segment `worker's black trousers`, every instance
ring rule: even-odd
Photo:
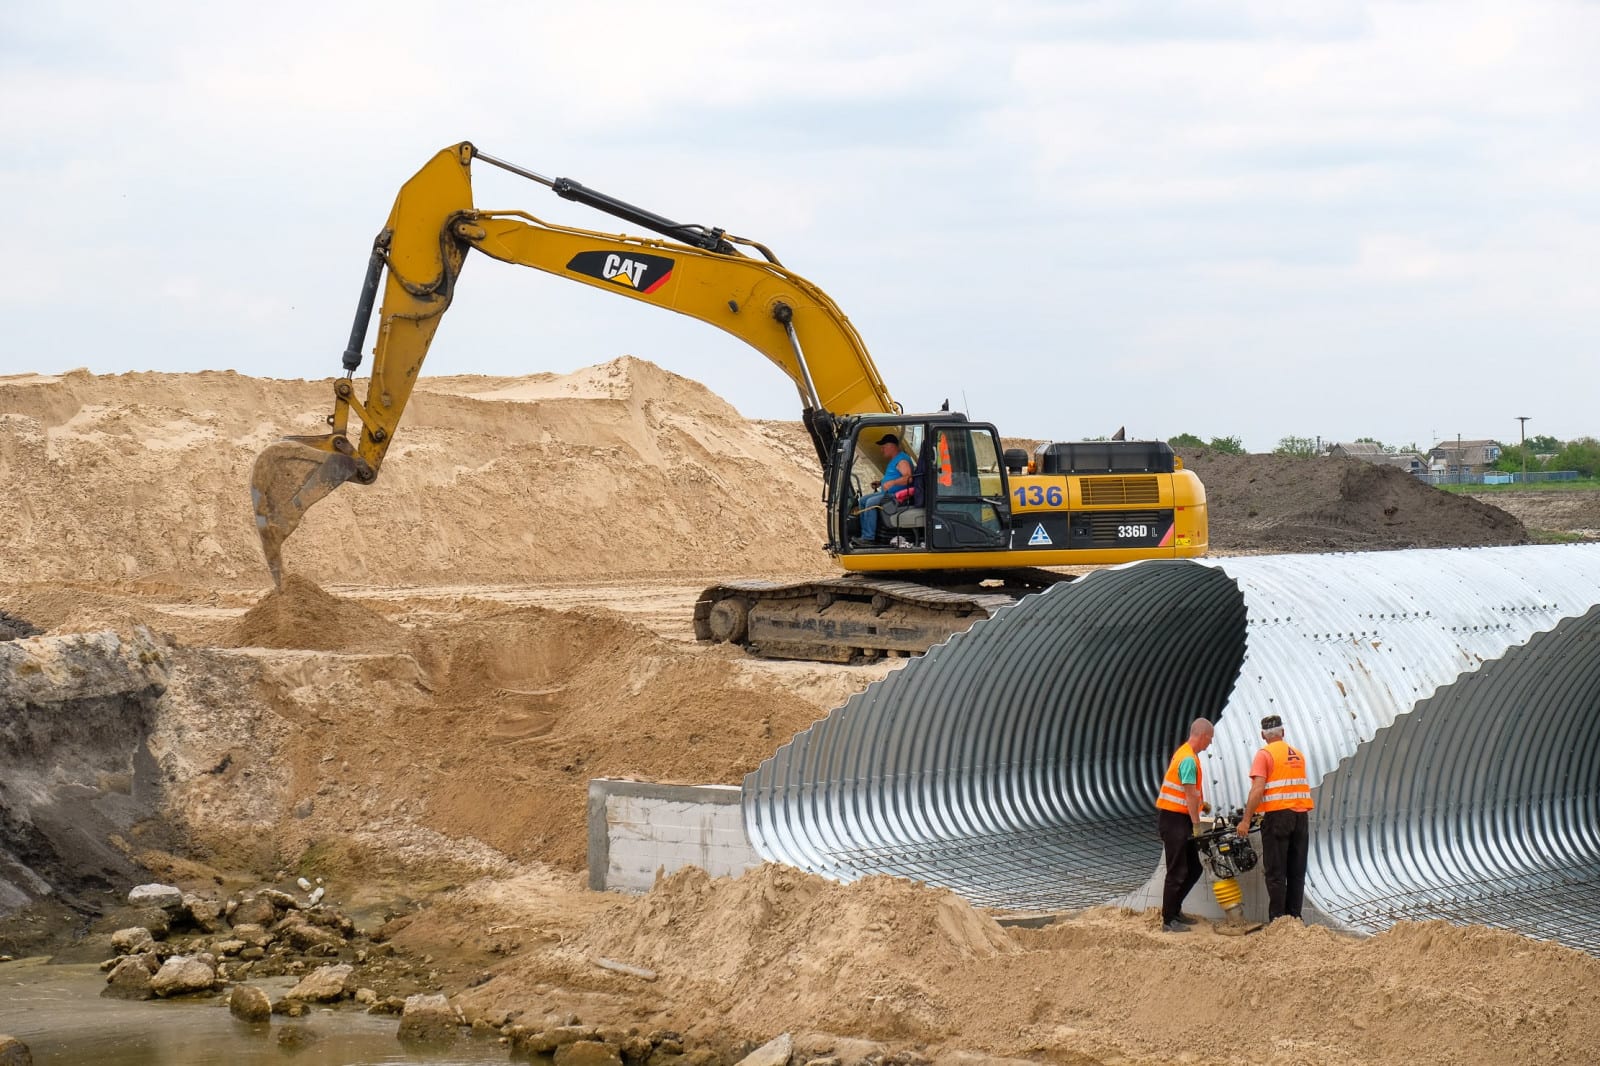
[[[1158,809],[1158,831],[1164,846],[1166,869],[1163,898],[1162,917],[1163,923],[1175,920],[1180,915],[1182,902],[1199,880],[1202,872],[1197,842],[1193,835],[1193,824],[1188,813]]]
[[[1306,812],[1282,810],[1269,812],[1262,817],[1261,829],[1263,868],[1269,900],[1269,922],[1285,915],[1301,918],[1309,845],[1309,818]]]

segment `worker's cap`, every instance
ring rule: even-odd
[[[891,444],[898,445],[900,442],[898,436],[892,433],[886,433],[876,442],[878,445]]]
[[[1280,716],[1276,715],[1267,715],[1261,719],[1261,730],[1266,731],[1282,728],[1282,720]]]

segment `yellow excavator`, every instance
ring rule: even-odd
[[[852,323],[820,288],[784,267],[767,247],[717,228],[679,223],[564,178],[548,178],[462,143],[440,151],[403,186],[371,252],[325,435],[285,438],[259,454],[250,480],[257,527],[274,581],[282,583],[282,545],[311,506],[347,480],[369,485],[377,478],[436,330],[471,250],[699,319],[738,337],[779,367],[799,390],[803,419],[822,465],[830,553],[848,574],[796,584],[737,580],[705,590],[695,607],[695,628],[700,639],[741,644],[762,656],[840,661],[920,652],[1020,596],[1066,577],[1040,568],[1201,556],[1209,546],[1205,490],[1164,442],[1111,440],[1040,444],[1033,452],[1004,449],[996,427],[948,410],[909,415],[893,400]],[[612,235],[554,224],[517,210],[478,210],[473,205],[471,166],[476,161],[500,168],[665,238]],[[358,398],[355,382],[380,285],[383,296],[367,394]],[[878,481],[903,482],[894,493],[874,492]]]

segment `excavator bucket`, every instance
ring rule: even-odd
[[[327,443],[328,437],[287,438],[267,447],[256,457],[251,476],[251,492],[256,524],[264,554],[276,586],[282,585],[282,545],[298,526],[309,508],[345,482],[355,477],[362,463],[355,457],[308,443],[312,441]]]

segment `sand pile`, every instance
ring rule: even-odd
[[[816,702],[750,670],[741,657],[661,639],[611,612],[510,608],[490,601],[460,600],[452,613],[403,626],[370,605],[330,595],[306,580],[293,577],[242,616],[220,626],[215,644],[238,652],[205,651],[183,661],[167,708],[176,723],[194,719],[182,779],[170,782],[181,819],[213,826],[204,811],[182,810],[186,783],[210,804],[218,782],[251,767],[257,825],[264,807],[275,811],[262,835],[287,858],[372,833],[377,826],[412,826],[517,858],[581,870],[587,855],[586,803],[588,779],[601,776],[695,783],[737,783],[780,743],[824,713]],[[248,686],[209,706],[204,692],[220,689],[220,677],[248,674]],[[231,846],[225,826],[195,834],[197,848],[226,851]],[[225,718],[242,722],[227,743],[207,741],[203,732]],[[213,677],[189,677],[188,669],[208,671]],[[237,736],[260,738],[241,748]]]
[[[827,569],[817,461],[794,435],[747,421],[704,387],[631,357],[563,376],[424,378],[419,385],[375,486],[347,485],[316,506],[285,550],[286,570],[323,582],[391,584],[529,580],[673,573],[760,574]],[[0,527],[9,531],[0,553],[0,581],[104,581],[157,578],[190,585],[267,584],[246,486],[255,454],[285,433],[315,433],[331,406],[331,383],[255,379],[231,373],[94,375],[77,371],[59,376],[0,377]]]
[[[692,987],[692,997],[711,999],[732,1024],[757,1030],[771,1024],[774,1003],[798,1023],[843,1033],[870,1032],[877,1036],[922,1040],[943,1038],[959,1006],[954,978],[982,960],[1019,950],[1004,930],[951,893],[892,878],[874,877],[843,886],[781,866],[766,865],[736,880],[711,880],[703,871],[688,868],[660,882],[651,894],[601,917],[574,946],[581,951],[655,969]]]
[[[1216,553],[1255,552],[1318,552],[1527,544],[1528,532],[1516,518],[1479,500],[1438,490],[1397,469],[1350,459],[1300,459],[1271,455],[1230,456],[1204,451],[1183,455],[1185,465],[1199,476],[1207,491],[1212,551]]]
[[[559,945],[501,965],[495,980],[461,997],[468,1009],[528,1007],[531,990],[555,974],[583,989],[630,992],[665,1022],[703,1030],[727,1026],[759,1040],[779,1032],[816,1029],[881,1040],[1069,1063],[1269,1063],[1333,1066],[1351,1062],[1500,1064],[1513,1052],[1519,1062],[1587,1063],[1600,1038],[1600,959],[1505,932],[1437,923],[1406,924],[1366,941],[1287,921],[1246,939],[1222,937],[1203,927],[1182,938],[1159,933],[1155,916],[1102,908],[1039,930],[1003,929],[948,892],[880,876],[844,886],[770,865],[729,881],[689,870],[660,881],[650,895],[588,918]],[[592,968],[598,956],[654,970],[660,979],[648,986]],[[477,921],[498,920],[480,909]]]
[[[215,642],[224,647],[252,647],[355,652],[363,651],[398,652],[406,648],[411,638],[403,629],[375,611],[349,599],[333,596],[303,577],[291,574],[286,577],[282,589],[273,589],[236,621],[222,627]]]

